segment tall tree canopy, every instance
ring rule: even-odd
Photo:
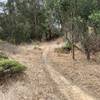
[[[7,2],[0,2],[0,38],[5,39],[11,42],[15,43],[19,43],[36,39],[40,40],[45,39],[50,39],[61,35],[66,34],[69,32],[74,34],[71,34],[73,38],[73,35],[75,34],[74,39],[76,35],[76,38],[80,32],[87,31],[87,27],[85,31],[84,28],[80,26],[82,25],[83,27],[85,23],[85,26],[90,25],[90,24],[95,26],[95,28],[99,28],[99,24],[100,20],[99,18],[100,12],[100,5],[99,0],[7,0]],[[79,33],[77,34],[77,36],[75,33]]]

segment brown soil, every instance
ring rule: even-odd
[[[94,62],[96,61],[90,60],[92,61],[87,61],[85,55],[80,52],[76,50],[76,59],[77,60],[73,61],[71,52],[70,54],[64,54],[60,53],[52,52],[48,54],[49,62],[50,65],[54,67],[53,68],[59,72],[68,80],[73,84],[79,87],[84,91],[89,95],[93,96],[97,99],[95,100],[100,100],[100,65],[99,63],[100,61]]]
[[[5,78],[5,79],[0,81],[0,100],[66,100],[64,96],[60,92],[57,88],[55,83],[52,80],[46,71],[45,72],[43,61],[41,60],[42,58],[42,53],[41,49],[35,48],[34,50],[34,45],[28,45],[14,46],[8,43],[2,42],[0,46],[1,51],[6,53],[11,59],[14,59],[25,65],[26,65],[27,69],[24,74],[15,76],[9,78]]]
[[[59,54],[54,52],[54,49],[63,45],[63,43],[59,43],[59,39],[58,41],[52,41],[48,43],[42,43],[39,45],[35,45],[31,44],[29,45],[25,45],[15,46],[5,42],[1,42],[0,45],[0,50],[7,54],[11,59],[14,59],[27,66],[27,69],[24,74],[19,75],[8,78],[6,78],[0,82],[0,100],[100,100],[100,74],[99,72],[100,68],[98,64],[86,61],[84,55],[80,53],[77,50],[76,54],[78,59],[76,61],[72,61],[71,54]]]

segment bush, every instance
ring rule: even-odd
[[[64,53],[69,53],[72,49],[72,44],[70,43],[65,43],[65,45],[60,48],[56,48],[56,50],[55,51],[59,53],[59,52]]]
[[[0,60],[4,59],[8,59],[8,58],[4,53],[0,52]]]
[[[3,59],[5,60],[1,60],[0,63],[0,75],[9,74],[13,74],[21,72],[25,70],[27,68],[25,66],[15,61],[6,59],[7,60]]]
[[[95,31],[96,34],[100,34],[100,11],[98,11],[93,13],[89,16],[90,20],[91,24],[92,23],[95,30]]]
[[[63,49],[68,51],[72,50],[72,44],[67,42],[66,44],[65,42],[65,47],[64,45]]]
[[[95,35],[91,34],[90,36],[86,36],[85,39],[84,38],[81,42],[82,45],[88,60],[90,60],[91,54],[96,54],[94,53],[100,52],[100,35],[99,34],[97,35],[93,34]]]

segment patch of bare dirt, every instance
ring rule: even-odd
[[[65,94],[63,95],[67,98],[65,99],[72,100],[96,100],[93,96],[89,95],[82,90],[80,90],[82,89],[73,84],[69,81],[61,74],[56,70],[52,67],[54,66],[49,65],[47,56],[48,54],[49,52],[50,54],[50,50],[48,47],[43,53],[43,57],[45,65],[45,68],[48,72],[52,79],[57,85],[58,88],[62,94]]]
[[[0,48],[0,50],[7,54],[11,59],[14,59],[27,66],[27,69],[23,75],[8,79],[3,82],[1,82],[0,87],[0,100],[99,100],[100,98],[100,75],[99,71],[100,69],[98,64],[89,62],[85,60],[85,56],[79,52],[77,50],[76,54],[78,59],[76,61],[72,61],[71,54],[59,54],[54,52],[54,49],[62,46],[64,41],[58,39],[57,41],[53,41],[44,43],[42,43],[39,45],[27,44],[29,45],[14,46],[8,43],[1,43]],[[62,41],[61,43],[58,42]],[[96,98],[98,99],[93,99]]]
[[[0,100],[66,100],[64,96],[60,92],[57,88],[56,85],[46,71],[45,72],[44,65],[41,58],[42,58],[42,53],[41,49],[35,48],[34,50],[34,45],[28,45],[14,46],[8,43],[2,43],[2,45],[0,45],[0,50],[7,54],[11,59],[14,59],[24,64],[27,68],[27,69],[23,75],[18,76],[11,78],[6,78],[6,79],[2,81],[1,79],[0,84]]]
[[[53,68],[59,72],[74,85],[78,86],[79,87],[88,94],[94,96],[96,98],[98,99],[96,100],[100,100],[100,64],[95,62],[91,60],[92,61],[87,61],[85,55],[78,51],[76,51],[76,59],[74,62],[72,59],[72,54],[70,53],[71,54],[66,54],[51,52],[48,54],[49,62],[50,65],[54,67]]]

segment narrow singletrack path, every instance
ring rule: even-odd
[[[42,61],[42,51],[39,49],[34,49],[34,45],[27,45],[17,46],[17,47],[13,45],[6,43],[5,43],[1,45],[0,46],[1,51],[5,53],[12,59],[16,60],[21,63],[24,64],[27,68],[25,72],[25,75],[21,76],[18,75],[16,79],[16,77],[8,79],[7,78],[4,82],[0,83],[0,100],[67,100],[60,92],[56,87],[56,85],[49,75],[48,74],[44,69],[44,65],[45,66]]]
[[[52,67],[54,66],[50,66],[48,63],[48,56],[47,56],[49,52],[50,54],[50,50],[54,49],[51,47],[55,47],[51,45],[51,46],[46,47],[44,51],[42,57],[43,55],[43,60],[45,64],[45,67],[49,74],[53,80],[57,85],[62,94],[64,94],[64,95],[66,98],[66,100],[97,100],[91,96],[90,96],[87,94],[82,90],[78,87],[74,85],[70,84],[72,83],[70,82],[65,78],[63,77],[65,76],[63,76]],[[57,47],[57,45],[54,46]]]
[[[11,58],[16,60],[26,65],[27,67],[27,69],[25,73],[26,74],[23,78],[22,76],[17,78],[18,79],[11,79],[8,81],[6,81],[6,84],[0,86],[0,100],[97,100],[91,96],[90,96],[78,87],[74,85],[73,85],[62,75],[51,66],[48,62],[48,53],[49,53],[57,47],[61,47],[63,45],[61,44],[57,45],[56,43],[48,43],[40,45],[38,49],[34,49],[33,44],[31,45],[26,45],[18,47],[14,46],[10,44],[2,44],[0,48],[2,49],[0,50],[8,54]],[[37,50],[40,48],[42,50]],[[6,91],[1,91],[4,89]],[[8,89],[5,89],[6,88]]]

